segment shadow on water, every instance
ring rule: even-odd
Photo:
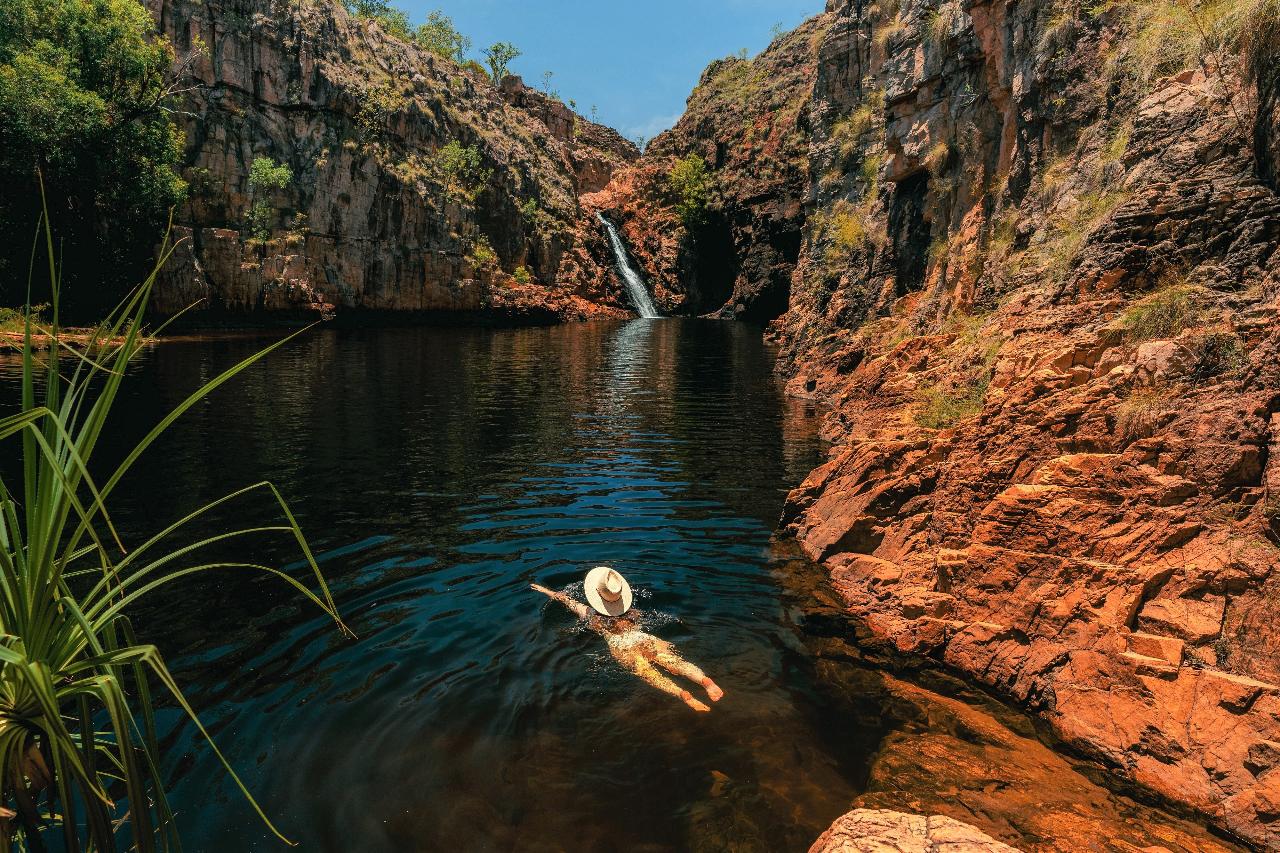
[[[815,413],[782,396],[758,330],[714,321],[662,320],[517,330],[431,328],[316,332],[271,357],[179,423],[118,493],[114,517],[133,540],[184,510],[266,476],[290,496],[358,641],[349,641],[286,590],[263,579],[222,574],[185,585],[138,616],[144,636],[162,646],[222,747],[285,831],[310,850],[801,850],[854,802],[955,814],[1028,849],[1055,849],[1067,815],[1103,836],[1198,850],[1203,830],[1109,794],[1039,743],[1025,720],[942,676],[889,668],[850,640],[855,633],[834,608],[822,572],[772,535],[785,493],[821,460]],[[530,581],[565,588],[605,561],[631,580],[645,624],[707,670],[728,692],[711,714],[699,715],[619,671],[597,637],[527,588]],[[278,850],[176,712],[169,712],[170,743],[181,757],[174,797],[192,851]],[[258,345],[240,336],[154,347],[136,367],[111,438],[117,454],[197,385]],[[292,561],[297,554],[278,541],[251,546],[254,559]],[[1041,810],[1007,792],[1038,787]]]

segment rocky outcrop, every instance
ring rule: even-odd
[[[807,136],[807,194],[793,221],[802,235],[782,313],[773,327],[793,393],[827,403],[831,458],[790,496],[783,520],[811,557],[826,564],[846,608],[902,651],[930,655],[1042,715],[1069,748],[1258,846],[1280,847],[1280,636],[1273,626],[1280,574],[1280,371],[1280,202],[1274,180],[1275,77],[1249,73],[1242,58],[1222,53],[1178,67],[1158,67],[1141,45],[1177,38],[1118,3],[1087,9],[1059,4],[904,0],[873,5],[833,0],[811,26],[813,62],[802,64],[797,40],[782,40],[749,67],[796,67],[804,102],[795,125]],[[741,125],[717,109],[703,122],[693,109],[676,131],[603,192],[638,211],[629,236],[656,276],[698,266],[697,247],[645,229],[643,175],[692,152],[714,169],[720,217],[755,223],[765,208],[727,151],[744,143]],[[774,286],[776,267],[747,264],[750,251],[735,242],[739,294]],[[742,238],[771,245],[762,227]]]
[[[909,720],[883,736],[860,776],[862,791],[848,807],[946,817],[1028,853],[1078,853],[1083,850],[1172,851],[1187,853],[1240,853],[1243,849],[1184,816],[1140,802],[1105,782],[1087,762],[1049,747],[1026,717],[912,656],[897,655],[885,639],[865,635],[865,625],[856,625],[852,633],[808,643],[818,660],[818,672],[845,729],[834,734],[837,740],[883,731],[886,720]],[[909,676],[904,679],[892,674],[900,668]]]
[[[857,809],[839,818],[810,848],[810,853],[881,853],[888,850],[897,853],[1017,853],[1016,849],[997,841],[972,827],[947,817],[912,815],[886,810]]]
[[[529,318],[584,316],[624,304],[614,281],[596,275],[591,291],[579,286],[584,277],[566,271],[581,194],[602,189],[616,170],[639,155],[632,144],[509,77],[499,90],[483,74],[386,35],[375,22],[350,18],[337,3],[287,3],[274,0],[150,0],[159,26],[190,63],[190,88],[183,107],[190,200],[178,214],[175,236],[182,240],[155,291],[154,308],[169,313],[200,301],[208,308],[235,313],[301,311],[479,312]],[[291,167],[292,180],[281,190],[253,190],[248,182],[251,163],[261,156]],[[258,234],[248,224],[253,204],[262,203],[266,221]],[[458,162],[458,151],[476,159]]]

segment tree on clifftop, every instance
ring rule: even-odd
[[[471,49],[472,39],[458,31],[452,19],[440,10],[430,12],[425,23],[419,26],[414,36],[415,42],[428,51],[453,60],[460,64],[466,61],[466,54]]]
[[[67,294],[91,311],[94,298],[114,303],[114,297],[96,284],[107,280],[132,281],[160,237],[167,211],[183,197],[186,186],[175,171],[182,152],[182,138],[170,119],[166,104],[175,92],[172,49],[166,41],[153,35],[154,23],[143,5],[133,0],[0,0],[0,183],[6,188],[0,195],[0,300],[12,302],[24,298],[32,237],[42,207],[38,179],[42,175],[54,232],[65,241],[65,277],[95,281],[96,293],[72,286]]]
[[[490,75],[495,85],[500,83],[509,73],[509,63],[521,55],[521,51],[514,45],[508,42],[498,42],[484,50],[485,59],[490,71]]]

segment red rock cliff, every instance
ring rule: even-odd
[[[698,241],[670,230],[672,200],[661,189],[673,158],[697,153],[715,174],[714,210],[735,275],[729,308],[774,321],[792,391],[827,403],[831,459],[792,494],[783,520],[813,558],[825,562],[846,605],[888,643],[939,659],[1044,717],[1071,748],[1256,845],[1280,849],[1280,356],[1280,199],[1276,195],[1277,113],[1274,6],[1230,3],[1232,14],[1261,10],[1248,39],[1199,41],[1193,21],[1176,33],[1141,15],[1146,5],[904,1],[895,3],[830,2],[825,13],[756,59],[713,65],[680,124],[593,201],[619,214],[651,275],[678,298],[691,298],[679,277],[700,264]],[[1144,54],[1153,43],[1178,53]]]
[[[616,169],[639,156],[633,144],[509,78],[497,89],[486,76],[386,35],[377,23],[350,18],[337,3],[289,3],[270,0],[150,0],[154,14],[180,55],[194,57],[181,120],[185,127],[191,200],[178,214],[176,236],[184,238],[155,292],[155,309],[172,313],[200,300],[203,307],[235,313],[290,310],[480,311],[551,319],[582,315],[622,303],[611,280],[595,275],[595,292],[580,286],[587,279],[565,265],[582,194],[602,189]],[[294,179],[282,190],[259,194],[269,210],[268,234],[252,236],[246,226],[254,196],[248,182],[250,164],[261,156],[290,166]],[[479,163],[469,176],[452,174],[441,152],[452,142],[478,153]]]

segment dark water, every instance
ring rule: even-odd
[[[182,423],[126,492],[143,498],[115,512],[138,531],[242,484],[269,477],[290,497],[358,641],[349,641],[277,583],[224,576],[187,586],[199,607],[162,609],[143,621],[148,635],[165,645],[218,740],[289,836],[316,850],[686,849],[705,839],[739,838],[761,850],[801,848],[847,807],[853,791],[814,738],[813,697],[773,574],[779,557],[769,543],[784,496],[819,460],[813,415],[782,399],[758,331],[727,322],[663,321],[510,331],[424,329],[313,333],[269,360]],[[527,587],[531,581],[564,588],[600,562],[616,566],[632,582],[651,629],[705,667],[729,693],[711,715],[700,715],[616,669],[599,639]],[[194,749],[176,794],[192,850],[277,849],[220,777],[207,751]],[[130,420],[148,424],[195,386],[261,344],[255,340],[159,346],[148,355],[131,384]],[[294,559],[283,545],[261,556]],[[711,795],[735,784],[735,797]],[[265,514],[265,500],[243,505]]]
[[[785,494],[821,459],[814,413],[782,397],[758,330],[730,323],[666,320],[528,330],[434,329],[310,332],[192,411],[148,456],[114,501],[114,517],[131,540],[236,487],[271,478],[290,500],[358,640],[350,640],[276,581],[224,573],[163,592],[138,617],[144,637],[159,644],[219,743],[287,836],[316,851],[802,850],[864,791],[933,811],[948,810],[962,791],[990,792],[990,778],[954,778],[910,757],[918,745],[961,732],[945,750],[992,749],[958,713],[891,686],[847,650],[828,653],[844,629],[811,615],[821,573],[771,537]],[[646,625],[704,667],[728,692],[711,714],[698,714],[618,670],[597,638],[527,587],[531,581],[565,589],[600,562],[618,567],[634,585]],[[178,714],[166,711],[180,822],[191,851],[280,850]],[[126,388],[107,455],[122,449],[194,388],[263,344],[259,339],[217,339],[164,344],[145,353]],[[1034,841],[1039,831],[1012,807],[984,800],[960,813],[1013,841]],[[291,563],[298,554],[286,541],[254,541],[225,552],[229,558]],[[215,534],[236,521],[273,518],[270,502],[254,498],[194,531]],[[1073,814],[1115,799],[1088,786],[1062,809]],[[891,767],[905,747],[909,770],[874,771],[878,750]],[[1125,805],[1115,819],[1146,827],[1154,819]],[[1030,744],[1025,723],[1008,722]]]

